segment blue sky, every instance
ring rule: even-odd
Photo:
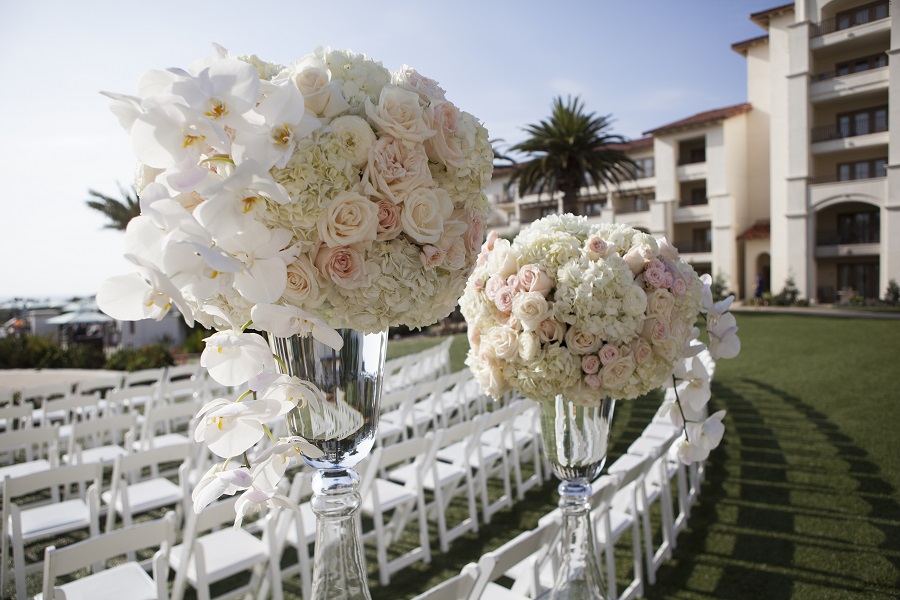
[[[89,188],[117,196],[117,183],[130,184],[134,164],[129,143],[99,90],[133,93],[139,76],[149,68],[182,67],[209,53],[213,41],[238,54],[256,54],[267,60],[289,64],[319,45],[365,53],[395,71],[405,63],[440,82],[449,99],[484,122],[493,137],[513,143],[522,139],[521,128],[546,116],[554,96],[579,95],[590,112],[613,116],[615,131],[628,137],[698,112],[746,101],[745,59],[731,50],[730,44],[765,33],[748,19],[750,14],[783,3],[772,0],[585,0],[564,2],[488,0],[385,2],[328,1],[310,2],[156,0],[139,3],[126,0],[92,2],[0,0],[0,63],[5,83],[0,97],[0,180],[4,184],[0,271],[0,298],[92,295],[105,278],[129,270],[122,254],[122,234],[102,229],[104,218],[85,206]]]

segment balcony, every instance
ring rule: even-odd
[[[854,239],[854,236],[841,235],[836,231],[826,231],[824,232],[817,232],[815,254],[816,258],[824,258],[876,256],[881,254],[880,240],[878,235],[870,236],[865,239]]]
[[[639,196],[640,197],[626,197],[618,200],[615,205],[616,214],[627,214],[644,212],[649,211],[649,201],[647,198]]]
[[[812,77],[809,93],[811,102],[821,102],[840,98],[855,94],[889,90],[889,71],[885,66],[873,69],[845,75],[839,75],[835,72],[820,73]]]
[[[849,199],[854,197],[873,198],[881,200],[887,197],[887,177],[875,177],[868,179],[863,179],[836,181],[832,178],[816,178],[808,189],[810,206],[815,207],[832,200],[839,199]]]

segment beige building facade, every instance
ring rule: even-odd
[[[614,189],[583,189],[579,212],[598,222],[622,222],[672,241],[699,272],[722,277],[739,298],[752,297],[758,273],[769,290],[779,292],[790,277],[803,297],[814,303],[836,303],[854,297],[877,298],[883,296],[890,280],[900,280],[900,128],[890,129],[889,122],[900,118],[900,59],[895,60],[900,43],[893,35],[898,14],[892,14],[889,0],[801,0],[749,16],[764,31],[763,35],[731,46],[746,58],[748,102],[708,111],[645,132],[645,137],[630,142],[623,148],[641,166],[637,179]],[[488,192],[493,212],[491,225],[502,234],[512,234],[536,219],[559,210],[561,197],[521,195],[505,186],[512,168],[498,167]]]

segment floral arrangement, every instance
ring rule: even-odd
[[[620,224],[591,224],[583,217],[564,215],[547,217],[531,224],[511,243],[490,232],[460,303],[469,326],[470,349],[466,360],[484,390],[497,399],[512,390],[537,401],[552,401],[559,393],[578,405],[598,405],[603,398],[633,399],[671,382],[675,373],[688,383],[677,388],[690,400],[687,411],[697,422],[709,395],[708,375],[704,394],[702,368],[698,361],[685,368],[685,360],[694,358],[703,347],[696,339],[699,332],[694,326],[701,312],[707,312],[712,354],[717,357],[735,357],[740,348],[734,316],[726,312],[730,303],[712,304],[708,278],[702,280],[669,242]],[[720,423],[724,413],[711,416],[705,432],[715,433],[713,423]],[[699,456],[688,444],[682,452],[684,459]],[[676,412],[682,426],[690,419],[684,411]],[[713,436],[707,435],[703,442],[708,447]]]
[[[219,47],[216,56],[196,62],[188,69],[150,70],[140,79],[137,97],[112,94],[114,111],[129,134],[139,162],[137,182],[142,214],[127,227],[126,254],[137,272],[109,280],[99,291],[98,300],[109,314],[126,318],[160,318],[174,303],[189,322],[196,320],[209,328],[232,329],[251,320],[253,309],[295,315],[298,308],[332,326],[371,332],[402,324],[414,328],[432,324],[454,310],[482,242],[487,203],[483,190],[492,175],[492,152],[486,129],[471,115],[456,108],[436,82],[407,67],[393,73],[364,55],[320,49],[287,67],[248,57],[231,57]]]
[[[443,318],[455,308],[482,244],[488,201],[482,190],[490,180],[493,156],[486,129],[472,116],[451,103],[436,82],[407,67],[393,73],[364,55],[320,48],[288,67],[250,57],[233,57],[218,46],[214,55],[184,69],[150,70],[139,80],[137,96],[106,93],[121,124],[129,132],[138,163],[136,183],[142,213],[127,225],[124,254],[134,265],[134,272],[109,279],[98,289],[97,302],[104,311],[120,320],[160,319],[175,305],[189,325],[196,321],[219,331],[206,339],[200,362],[216,382],[240,391],[237,399],[215,398],[200,410],[195,439],[226,460],[210,469],[194,489],[194,508],[198,511],[222,494],[244,492],[238,506],[238,520],[255,505],[291,505],[275,488],[289,459],[321,452],[301,438],[275,439],[267,424],[298,407],[321,413],[326,402],[320,390],[298,378],[280,374],[266,338],[250,329],[281,337],[310,334],[337,349],[343,341],[334,328],[348,328],[370,333],[398,325],[421,327]],[[267,449],[256,448],[266,436],[275,444]]]

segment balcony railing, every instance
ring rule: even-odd
[[[700,242],[698,241],[683,241],[675,243],[675,247],[678,249],[679,253],[708,253],[712,251],[711,242],[707,241]]]
[[[887,119],[876,119],[871,125],[865,128],[857,128],[843,127],[833,124],[819,126],[811,128],[811,142],[815,143],[847,138],[888,131],[888,124]]]
[[[643,198],[638,199],[621,199],[616,205],[616,213],[623,214],[649,211],[649,202]]]
[[[809,179],[809,183],[813,185],[819,184],[842,183],[847,183],[857,181],[881,178],[883,178],[887,175],[878,173],[880,174],[871,174],[866,177],[857,177],[853,179],[847,179],[838,177],[836,174],[815,176]]]
[[[822,246],[848,245],[867,244],[880,244],[880,233],[876,230],[869,232],[849,232],[827,231],[820,231],[816,233],[816,246]]]
[[[679,157],[677,162],[678,166],[682,166],[690,164],[695,164],[707,162],[706,161],[705,153],[701,155],[696,155],[684,157]]]
[[[824,20],[814,24],[811,30],[811,37],[816,37],[843,30],[849,29],[873,22],[885,19],[890,16],[890,3],[886,1],[874,3],[864,7],[860,7],[851,13]]]
[[[831,80],[839,77],[843,77],[880,69],[886,69],[886,64],[881,66],[873,67],[852,72],[840,73],[834,70],[810,75],[811,82],[813,83]]]

